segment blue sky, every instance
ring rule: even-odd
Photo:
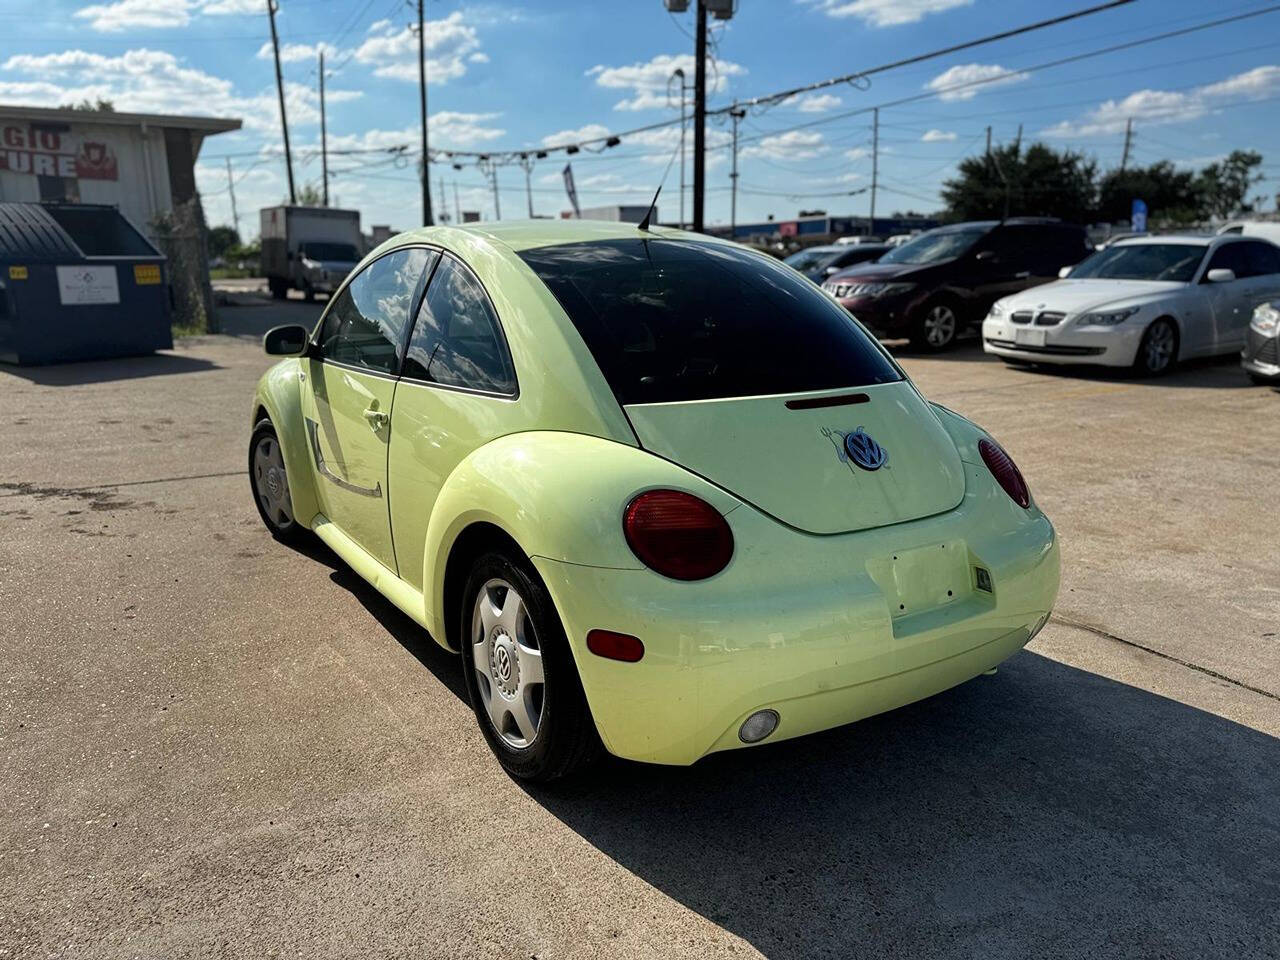
[[[739,220],[792,217],[800,207],[866,215],[871,169],[871,116],[849,112],[921,94],[931,97],[881,110],[879,214],[937,208],[937,189],[961,157],[982,149],[988,123],[996,142],[1038,139],[1091,153],[1105,168],[1119,163],[1127,117],[1134,121],[1133,161],[1203,165],[1238,147],[1262,151],[1268,180],[1257,187],[1273,209],[1280,176],[1280,12],[1066,65],[1032,70],[1050,61],[1268,6],[1260,0],[1209,7],[1196,0],[1138,0],[1127,7],[888,73],[750,113],[741,125]],[[7,38],[0,66],[0,103],[53,104],[102,96],[121,110],[240,116],[244,130],[206,140],[197,171],[210,223],[230,223],[225,157],[230,155],[243,231],[256,234],[256,209],[286,194],[265,0],[50,0],[23,12],[0,12]],[[692,14],[669,16],[660,0],[472,4],[427,0],[432,149],[522,149],[656,123],[678,115],[665,83],[677,65],[692,73]],[[840,75],[1090,5],[1020,0],[741,0],[734,20],[714,28],[715,106]],[[278,0],[296,175],[300,183],[319,182],[316,50],[326,45],[330,148],[364,151],[418,142],[416,37],[407,30],[414,13],[405,0]],[[420,204],[413,161],[365,151],[331,157],[331,192],[343,205],[360,207],[365,225],[416,226]],[[572,158],[583,206],[648,201],[677,140],[678,127],[625,137],[618,147]],[[469,161],[461,171],[433,163],[433,189],[444,178],[446,202],[493,216],[493,198],[483,174]],[[728,127],[709,123],[708,221],[728,221]],[[565,158],[552,156],[531,172],[535,212],[555,215],[568,206],[559,175]],[[498,170],[503,214],[526,215],[525,172],[512,165]],[[676,216],[679,170],[672,168],[660,207],[664,220]]]

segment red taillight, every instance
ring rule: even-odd
[[[624,532],[630,548],[644,564],[659,573],[674,579],[689,581],[705,579],[718,573],[728,564],[733,552],[733,538],[727,523],[714,507],[691,494],[672,490],[651,490],[636,496],[628,505],[624,514]]]
[[[1027,485],[1016,465],[1005,451],[993,441],[986,438],[979,440],[978,447],[980,454],[994,477],[1007,494],[1024,509],[1030,506],[1030,497]]]
[[[606,630],[596,629],[589,632],[586,640],[589,651],[604,658],[627,662],[636,662],[642,659],[644,652],[644,645],[637,637]]]

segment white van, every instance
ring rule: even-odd
[[[1238,234],[1260,237],[1269,240],[1274,243],[1280,244],[1280,221],[1239,220],[1229,222],[1217,231],[1217,235]]]

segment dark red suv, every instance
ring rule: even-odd
[[[879,337],[908,337],[916,348],[940,352],[952,346],[961,328],[980,324],[992,303],[1001,297],[1056,279],[1061,268],[1076,264],[1092,251],[1083,227],[1043,218],[1013,218],[1002,221],[981,221],[956,224],[931,230],[888,252],[877,263],[854,266],[827,279],[822,286]]]

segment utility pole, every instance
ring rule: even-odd
[[[229,156],[225,158],[227,171],[228,185],[233,222],[233,226],[238,235],[239,222],[234,191],[234,180],[232,174],[231,158]]]
[[[422,182],[423,226],[431,226],[433,222],[430,192],[429,175],[427,92],[425,46],[425,33],[424,0],[417,0],[417,22],[420,87],[421,146],[422,154]]]
[[[746,115],[745,109],[739,108],[735,103],[729,114],[732,120],[732,171],[730,175],[731,181],[731,222],[730,239],[732,240],[736,232],[736,205],[737,183],[739,175],[737,163],[738,159],[738,133],[739,123]]]
[[[455,205],[455,223],[460,224],[462,223],[462,219],[458,192],[456,180],[452,182]]]
[[[495,220],[501,220],[499,190],[496,172],[497,168],[496,164],[491,160],[486,157],[482,157],[478,162],[478,166],[482,173],[488,177],[491,181],[495,207]]]
[[[875,231],[874,225],[876,198],[878,183],[878,141],[879,119],[879,108],[875,107],[873,111],[873,160],[872,179],[870,191],[870,198],[868,236],[874,235]]]
[[[1120,171],[1124,172],[1130,154],[1132,139],[1132,118],[1127,118],[1125,137],[1122,159],[1120,165]]]
[[[706,0],[697,0],[695,55],[694,151],[693,222],[692,229],[696,232],[703,232],[704,226],[705,149],[706,77],[707,17]]]
[[[438,191],[437,195],[440,199],[442,206],[441,220],[447,222],[448,218],[447,205],[445,198],[444,180],[442,176],[438,178]]]
[[[534,166],[534,161],[526,154],[520,154],[519,163],[525,173],[526,179],[526,187],[529,219],[534,219],[534,213],[532,201],[531,182],[531,173]]]
[[[985,154],[988,158],[991,153],[991,148],[992,128],[989,124],[986,128],[986,141]]]
[[[1023,124],[1019,122],[1015,144],[1015,154],[1020,156],[1020,148],[1023,130]]]
[[[291,158],[288,127],[279,50],[278,36],[275,23],[275,16],[277,9],[275,0],[267,0],[267,5],[274,56],[275,70],[278,92],[289,193],[291,205],[296,204],[296,193]]]
[[[682,68],[676,68],[669,79],[678,77],[680,81],[680,174],[679,225],[682,230],[685,225],[685,195],[686,191],[685,180],[686,167],[685,142],[687,124],[685,111],[686,105],[686,94],[688,87],[685,73]]]
[[[327,161],[327,137],[325,95],[325,73],[323,44],[319,52],[319,100],[321,127],[322,179],[323,206],[329,207],[329,179]]]

